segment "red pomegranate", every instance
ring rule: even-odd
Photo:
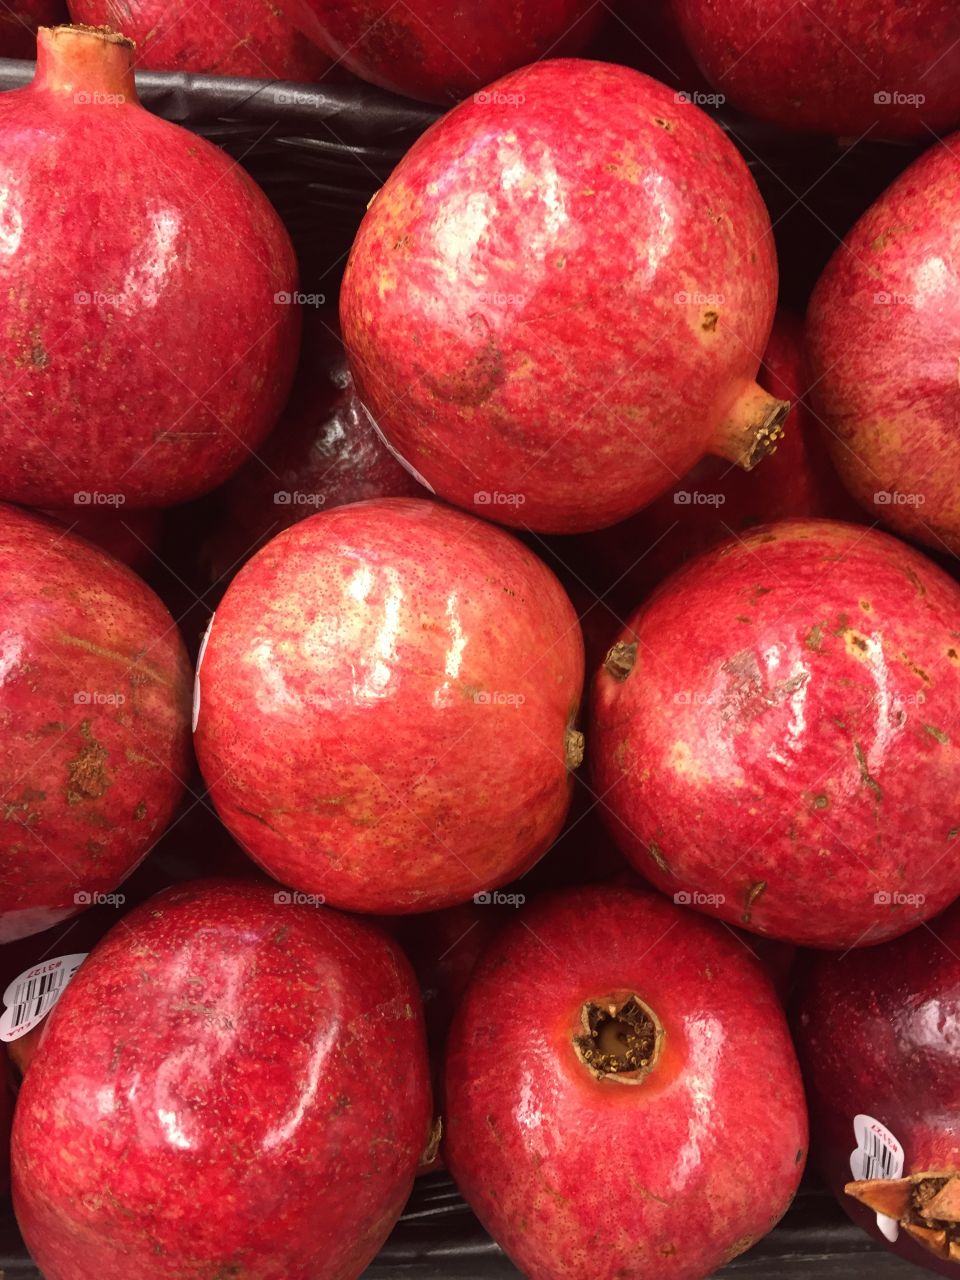
[[[696,59],[716,89],[741,109],[787,128],[839,135],[882,137],[922,137],[960,123],[960,13],[950,0],[914,0],[907,6],[899,0],[806,0],[799,4],[791,0],[672,0],[679,25]]]
[[[774,313],[776,266],[767,212],[740,154],[703,112],[654,80],[623,67],[590,61],[556,60],[520,70],[448,114],[414,145],[373,202],[355,240],[340,296],[344,338],[362,399],[393,446],[441,496],[484,516],[542,531],[571,532],[612,524],[654,499],[708,451],[750,468],[775,442],[788,406],[754,382]]]
[[[262,1280],[342,1280],[360,1275],[401,1213],[429,1129],[431,1106],[422,1017],[413,974],[398,948],[372,926],[313,906],[292,904],[272,886],[209,880],[167,891],[140,907],[106,937],[79,970],[52,1015],[18,1100],[13,1139],[13,1203],[26,1244],[47,1280],[137,1280],[162,1273],[165,1277],[255,1275]]]
[[[590,760],[612,833],[643,876],[681,901],[750,930],[813,947],[848,948],[898,936],[947,906],[960,892],[960,810],[954,808],[960,789],[960,585],[920,554],[885,534],[838,522],[809,520],[768,525],[713,550],[667,581],[630,619],[595,678]]]
[[[568,588],[567,575],[589,585],[582,610],[598,621],[604,655],[621,623],[659,581],[688,560],[732,535],[773,520],[813,515],[858,520],[861,513],[840,482],[824,445],[820,425],[804,400],[810,381],[803,356],[802,325],[798,317],[779,311],[768,343],[758,381],[769,393],[793,405],[784,423],[784,435],[761,470],[748,473],[721,458],[706,457],[645,509],[612,528],[550,543],[568,573],[559,573]]]
[[[315,43],[320,31],[308,0],[218,0],[216,8],[186,0],[78,0],[68,0],[72,18],[77,23],[111,27],[136,41],[136,66],[149,69],[313,82],[330,68],[330,59]]]
[[[864,508],[902,533],[939,550],[960,551],[960,387],[956,362],[960,337],[960,226],[955,215],[960,196],[960,165],[957,160],[960,133],[913,163],[864,215],[837,250],[816,287],[808,312],[807,335],[817,406],[829,428],[832,456],[847,486]],[[951,55],[960,60],[960,43]]]
[[[839,956],[819,956],[812,960],[797,1009],[796,1036],[810,1104],[813,1149],[825,1178],[852,1219],[910,1261],[954,1277],[960,1257],[960,935],[960,906],[953,907],[926,927],[880,947]]]
[[[392,91],[421,100],[449,104],[481,89],[502,74],[546,56],[577,53],[592,35],[604,10],[589,0],[489,0],[483,5],[464,6],[451,0],[406,0],[399,5],[390,0],[308,0],[322,27],[324,44],[331,56],[357,76]]]
[[[0,783],[5,819],[0,847],[0,943],[41,931],[115,890],[165,828],[180,798],[189,763],[189,668],[177,627],[155,594],[130,571],[98,549],[40,518],[0,505],[0,580],[3,584],[3,629],[0,635]]]
[[[529,1280],[615,1280],[648,1265],[668,1280],[697,1280],[745,1250],[774,1226],[789,1205],[804,1167],[808,1125],[801,1080],[782,1010],[763,968],[726,931],[647,892],[590,886],[541,899],[485,951],[451,1029],[446,1074],[446,1160],[457,1184],[487,1229]]]
[[[38,27],[66,22],[68,17],[64,0],[11,0],[0,7],[0,56],[13,58],[32,59],[36,56]]]
[[[40,32],[37,74],[30,87],[0,95],[0,174],[7,193],[3,237],[7,263],[0,310],[5,368],[4,410],[0,417],[0,497],[49,508],[119,496],[127,507],[171,504],[203,492],[223,480],[272,427],[286,398],[298,349],[299,308],[276,301],[293,297],[297,268],[288,235],[261,191],[228,156],[204,141],[144,111],[137,102],[133,81],[133,45],[121,37],[93,29],[58,27]]]
[[[232,573],[271,537],[310,515],[361,500],[398,496],[425,496],[425,491],[386,449],[357,396],[339,334],[335,314],[322,311],[306,321],[300,367],[293,393],[274,433],[211,500],[213,530],[204,553],[214,582]]]
[[[582,756],[582,736],[573,728],[581,692],[584,650],[576,615],[555,578],[537,558],[501,530],[430,501],[387,499],[346,506],[302,522],[273,539],[234,579],[214,617],[199,668],[195,749],[217,810],[237,839],[273,877],[346,909],[384,913],[419,912],[455,904],[502,884],[532,865],[557,834],[570,801],[570,772]]]

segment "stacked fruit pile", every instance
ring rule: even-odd
[[[607,15],[582,0],[493,1],[467,16],[446,0],[200,4],[69,0],[76,26],[40,27],[33,85],[0,96],[2,391],[0,414],[0,968],[9,1091],[0,1080],[2,1155],[22,1236],[46,1280],[348,1280],[361,1275],[399,1219],[417,1173],[443,1162],[483,1224],[524,1275],[544,1280],[704,1277],[766,1235],[788,1208],[806,1166],[809,1112],[818,1167],[853,1218],[911,1260],[951,1275],[960,1259],[960,141],[939,134],[960,123],[960,14],[939,2],[903,5],[679,0],[653,15]],[[429,102],[460,102],[415,144],[371,203],[343,274],[337,311],[299,270],[287,231],[262,191],[223,153],[137,104],[134,66],[320,81],[347,72]],[[739,149],[707,111],[726,100],[786,128],[931,141],[840,242],[801,319],[777,308],[778,260],[768,211]],[[660,79],[608,57],[614,20],[664,66]],[[8,53],[50,15],[34,3],[10,14]]]

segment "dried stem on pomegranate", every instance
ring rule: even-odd
[[[942,1259],[960,1263],[960,1172],[944,1171],[931,1171],[914,1174],[897,1180],[885,1179],[863,1180],[847,1183],[845,1192],[876,1212],[897,1219],[905,1233]]]
[[[588,1001],[581,1009],[581,1032],[574,1036],[574,1045],[579,1058],[598,1079],[613,1079],[625,1084],[639,1084],[655,1065],[662,1046],[663,1029],[653,1012],[633,993],[622,997]]]

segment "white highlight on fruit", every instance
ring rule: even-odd
[[[196,732],[199,718],[201,693],[200,688],[200,672],[215,618],[215,612],[210,618],[200,646],[194,678],[192,716],[192,733]]]

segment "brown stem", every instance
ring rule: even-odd
[[[565,732],[564,750],[566,766],[569,770],[576,770],[581,764],[584,757],[585,740],[583,733],[569,727]]]
[[[65,25],[54,27],[40,27],[37,41],[37,64],[33,86],[74,98],[78,105],[105,105],[114,106],[137,101],[133,69],[134,41],[107,28]]]
[[[631,1085],[638,1085],[654,1070],[660,1055],[664,1038],[664,1030],[654,1011],[633,992],[587,1000],[581,1008],[579,1029],[573,1036],[574,1049],[581,1063],[599,1080],[608,1080]]]
[[[777,442],[783,435],[783,423],[790,409],[790,402],[779,399],[765,391],[755,381],[746,384],[733,402],[710,447],[710,452],[736,464],[749,471],[768,454],[775,450]]]
[[[637,658],[638,642],[617,641],[609,650],[604,661],[604,668],[613,678],[619,681],[625,680],[633,669]]]

